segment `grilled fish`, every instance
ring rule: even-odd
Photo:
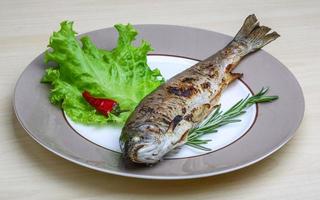
[[[258,21],[255,15],[250,15],[245,20],[243,25],[232,41],[224,48],[208,58],[200,62],[171,78],[142,100],[128,119],[122,131],[120,138],[120,145],[125,159],[135,163],[141,163],[150,164],[158,162],[165,155],[172,150],[186,143],[189,131],[209,115],[218,103],[222,91],[234,80],[241,77],[242,74],[232,72],[242,58],[250,53],[254,52],[279,37],[279,33],[273,32],[269,33],[271,29],[265,26],[260,26]]]

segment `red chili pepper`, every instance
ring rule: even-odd
[[[115,101],[111,99],[101,98],[93,97],[88,91],[84,91],[82,94],[82,95],[87,102],[97,110],[97,111],[106,116],[111,112],[113,114],[118,115],[122,112],[125,112],[129,110],[120,110],[119,104]]]

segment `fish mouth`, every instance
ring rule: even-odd
[[[159,152],[157,151],[158,147],[158,144],[154,143],[138,143],[140,144],[136,144],[130,149],[128,149],[128,155],[130,160],[135,163],[143,163],[150,164],[155,163],[159,161]]]

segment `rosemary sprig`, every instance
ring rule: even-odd
[[[241,115],[245,113],[247,108],[257,103],[264,103],[273,101],[279,98],[276,96],[265,96],[269,88],[262,88],[258,93],[252,96],[248,95],[246,98],[242,99],[226,111],[224,113],[221,109],[221,105],[218,105],[214,111],[202,122],[197,126],[195,128],[191,129],[188,135],[188,139],[186,143],[188,145],[195,148],[206,151],[212,150],[203,146],[212,140],[207,140],[201,139],[202,136],[213,133],[217,132],[219,127],[232,123],[240,122],[242,120],[236,118]]]

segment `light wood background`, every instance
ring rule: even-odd
[[[28,1],[12,0],[0,0],[0,7],[0,195],[0,199],[162,199],[235,199],[240,200],[269,199],[320,199],[320,50],[320,1],[316,0],[303,1],[295,0],[252,1],[214,0],[152,1],[148,0],[132,1],[98,1],[32,0]],[[152,181],[127,178],[100,173],[71,163],[47,151],[31,139],[20,126],[15,117],[12,107],[12,101],[14,86],[20,74],[33,58],[46,49],[49,36],[53,30],[57,30],[59,22],[66,19],[75,21],[75,29],[80,33],[111,26],[116,23],[151,23],[183,25],[197,27],[234,35],[245,17],[254,12],[263,23],[278,31],[282,37],[265,48],[283,63],[295,74],[304,91],[306,103],[305,117],[295,137],[283,148],[268,158],[250,167],[228,174],[196,180],[172,181]]]

